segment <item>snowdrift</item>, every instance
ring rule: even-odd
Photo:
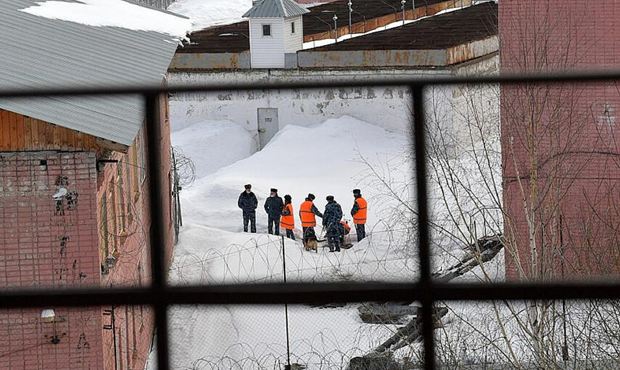
[[[289,125],[283,128],[263,150],[201,179],[182,196],[185,217],[204,225],[235,232],[241,231],[240,211],[237,207],[237,199],[245,183],[251,183],[260,203],[257,215],[260,233],[266,231],[266,214],[261,208],[272,187],[279,189],[280,196],[292,195],[295,214],[309,192],[317,196],[315,203],[322,212],[326,203],[325,196],[332,195],[340,203],[347,218],[351,220],[350,212],[353,202],[352,189],[359,187],[369,202],[369,229],[373,229],[387,216],[385,212],[389,208],[382,196],[385,190],[376,186],[376,177],[372,175],[372,169],[385,172],[387,163],[393,163],[389,176],[406,182],[411,176],[411,167],[403,155],[408,149],[408,138],[402,134],[389,132],[381,128],[350,117],[327,120],[324,124],[312,127]],[[209,155],[210,149],[205,147],[202,156],[216,163],[223,154]],[[237,142],[234,138],[225,143],[220,141],[220,147],[234,148]],[[297,216],[295,226],[300,227]]]
[[[206,28],[214,25],[230,23],[243,20],[242,15],[252,7],[252,0],[178,0],[168,7],[169,11],[186,16],[191,19],[191,30],[194,31]]]
[[[172,135],[172,145],[180,150],[194,162],[198,179],[215,172],[221,168],[227,166],[252,155],[256,150],[256,144],[249,132],[242,127],[230,121],[210,121],[208,122],[196,122],[177,131]]]
[[[251,140],[241,127],[227,122],[193,124],[173,133],[173,143],[196,162],[199,179],[181,194],[185,226],[180,235],[170,276],[172,284],[254,283],[279,281],[283,279],[281,239],[266,234],[266,216],[262,206],[271,186],[278,188],[281,195],[292,194],[297,228],[299,228],[298,207],[309,192],[316,194],[316,206],[323,211],[326,195],[334,195],[349,220],[353,202],[352,189],[359,187],[369,202],[369,238],[342,253],[305,252],[299,241],[285,240],[288,281],[389,280],[415,278],[417,266],[413,253],[395,247],[394,239],[402,236],[385,230],[397,207],[385,195],[385,186],[377,184],[377,174],[389,175],[388,181],[401,186],[411,179],[410,161],[403,155],[409,148],[409,137],[348,117],[341,117],[310,128],[290,125],[282,129],[263,150],[226,166],[245,153]],[[285,359],[284,307],[180,307],[171,311],[173,367],[259,369],[275,367]],[[299,306],[289,308],[292,356],[295,361],[309,365],[325,361],[344,366],[351,357],[362,355],[375,346],[394,329],[389,326],[370,326],[361,322],[357,314],[357,304],[343,307],[324,309]],[[245,183],[251,183],[260,203],[257,212],[258,234],[243,233],[237,199]],[[401,195],[407,200],[409,192],[405,191]]]

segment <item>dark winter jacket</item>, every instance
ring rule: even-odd
[[[268,216],[272,218],[276,218],[280,217],[282,213],[282,209],[284,205],[282,198],[276,195],[277,196],[271,197],[271,196],[266,199],[264,206],[265,211],[267,212]]]
[[[312,210],[313,213],[317,216],[323,218],[323,214],[317,209],[319,208],[315,208],[317,207],[313,205],[311,210]]]
[[[323,214],[323,226],[326,226],[328,236],[335,236],[339,235],[343,232],[343,228],[340,222],[343,216],[343,212],[341,206],[337,202],[333,201],[327,204],[325,210]]]
[[[244,191],[240,195],[238,201],[238,207],[242,209],[244,213],[248,213],[255,212],[256,209],[258,205],[258,201],[254,193],[252,192],[248,193]]]

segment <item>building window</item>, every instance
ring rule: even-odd
[[[131,182],[133,186],[132,193],[133,191],[133,198],[134,204],[139,199],[140,189],[140,176],[139,153],[139,144],[140,146],[139,134],[134,141],[131,151],[131,156],[132,178]]]
[[[120,234],[124,234],[127,229],[127,218],[126,220],[127,210],[125,196],[125,183],[123,167],[124,163],[122,160],[117,163],[117,173],[116,190],[118,195],[119,207],[118,212],[120,228]]]
[[[100,210],[100,231],[99,235],[100,239],[99,243],[100,243],[101,260],[105,263],[105,259],[109,254],[108,228],[107,217],[107,195],[105,191],[101,197]]]
[[[107,192],[108,196],[107,207],[107,211],[110,224],[106,223],[107,232],[109,236],[110,244],[108,249],[111,249],[112,255],[116,254],[118,250],[118,231],[117,212],[117,208],[116,190],[114,181],[110,181],[109,185],[109,189]]]
[[[295,22],[292,22],[291,25],[291,33],[294,34],[295,32]]]
[[[262,26],[263,32],[263,36],[271,36],[271,25],[264,25]]]
[[[141,130],[138,135],[139,141],[138,153],[139,157],[140,175],[140,184],[143,184],[146,178],[147,165],[145,153],[146,147],[147,146],[145,136],[144,130]]]

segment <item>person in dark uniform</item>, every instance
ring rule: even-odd
[[[344,233],[344,229],[341,223],[341,221],[343,214],[341,206],[335,201],[333,196],[329,195],[326,199],[328,203],[323,214],[323,225],[327,231],[328,244],[331,252],[340,252],[341,241],[341,237]]]
[[[265,210],[268,215],[268,234],[274,234],[274,228],[275,230],[275,235],[279,235],[280,221],[281,216],[284,203],[281,197],[277,195],[278,190],[272,187],[270,195],[266,200],[264,206]]]
[[[243,224],[244,232],[248,232],[248,224],[251,224],[251,233],[256,233],[256,209],[258,205],[258,201],[255,195],[251,190],[251,184],[247,184],[245,187],[245,191],[240,194],[238,201],[238,207],[242,209],[243,215]]]

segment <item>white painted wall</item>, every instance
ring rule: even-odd
[[[285,51],[284,40],[285,34],[284,19],[280,18],[253,18],[249,19],[250,38],[251,68],[284,68],[285,62]],[[271,36],[263,36],[263,25],[271,24]]]
[[[284,24],[284,35],[285,33],[284,42],[285,53],[295,53],[303,48],[303,19],[300,15],[300,17],[296,17],[285,19]],[[290,24],[295,23],[295,34],[291,33],[292,28]]]
[[[280,129],[289,124],[310,126],[321,123],[328,119],[348,115],[391,130],[409,132],[411,125],[411,97],[407,87],[376,87],[372,88],[333,88],[308,90],[232,91],[204,94],[180,94],[172,96],[170,100],[171,123],[175,131],[189,124],[206,120],[229,120],[242,125],[257,139],[257,108],[278,108]],[[368,80],[381,78],[426,77],[434,75],[449,75],[474,72],[488,73],[496,69],[500,60],[496,57],[481,60],[470,66],[446,70],[400,70],[396,69],[372,70],[319,70],[315,71],[301,70],[257,70],[230,72],[188,73],[170,73],[168,80],[170,85],[181,84],[201,84],[246,83],[270,81],[296,81],[300,80],[333,81],[340,78]],[[446,130],[455,131],[455,140],[465,139],[468,133],[461,128],[462,112],[467,112],[466,101],[455,87],[442,87],[427,91],[427,107],[432,107],[432,112]],[[498,104],[498,96],[491,96],[484,103],[491,105]]]

